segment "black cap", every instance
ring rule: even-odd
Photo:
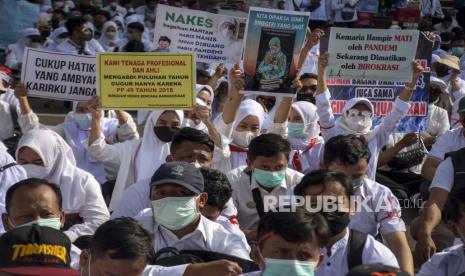
[[[389,273],[389,275],[409,276],[409,273],[402,271],[398,268],[393,267],[381,264],[368,264],[366,265],[360,265],[352,269],[346,276],[363,276],[380,275],[380,273]]]
[[[62,232],[49,227],[43,227],[35,224],[30,226],[24,226],[13,229],[7,232],[0,237],[0,271],[15,274],[25,275],[56,276],[61,275],[65,276],[72,275],[78,275],[79,272],[70,268],[71,259],[70,256],[71,242],[67,236]]]
[[[204,187],[204,180],[202,175],[199,169],[192,164],[185,162],[167,162],[160,166],[154,174],[151,179],[151,187],[169,183],[176,184],[182,186],[191,191],[197,194],[203,193]]]

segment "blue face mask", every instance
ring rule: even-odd
[[[83,130],[87,130],[91,129],[92,123],[92,114],[90,113],[74,113],[74,118],[79,128]]]
[[[290,276],[313,276],[316,265],[316,262],[302,261],[292,260],[276,259],[264,258],[265,266],[265,270],[263,273],[264,276],[281,276],[285,275]]]
[[[451,49],[451,54],[460,58],[465,52],[465,48],[459,47],[454,47],[452,48]]]
[[[254,177],[257,182],[262,186],[266,188],[274,188],[280,185],[285,177],[286,173],[286,170],[278,171],[274,171],[274,172],[257,169],[254,169],[253,174]]]
[[[157,200],[152,201],[152,209],[154,214],[154,218],[156,222],[165,227],[171,230],[177,230],[181,229],[185,227],[194,221],[198,216],[196,205],[196,199],[199,197],[196,196],[192,197],[167,197]]]
[[[305,138],[306,136],[305,129],[305,125],[301,123],[288,123],[288,134],[290,138],[301,139]]]

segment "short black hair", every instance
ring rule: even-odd
[[[362,141],[363,140],[355,135],[351,134],[349,135],[339,135],[331,138],[325,143],[324,152],[324,164],[327,166],[334,162],[339,161],[345,165],[353,165],[357,164],[361,159],[366,159],[368,163],[371,157],[371,153],[366,143]]]
[[[62,196],[61,191],[58,185],[53,183],[48,182],[47,180],[35,178],[29,178],[24,180],[23,180],[16,183],[10,187],[8,189],[5,196],[5,204],[6,210],[8,213],[10,212],[11,202],[15,192],[19,189],[24,187],[28,189],[35,189],[41,186],[48,186],[55,194],[58,201],[58,205],[60,209],[61,212],[62,208]]]
[[[105,16],[107,20],[110,20],[112,17],[110,13],[111,12],[109,12],[106,10],[100,9],[96,11],[93,15],[93,16],[100,15]]]
[[[305,208],[297,207],[294,212],[268,212],[261,218],[258,224],[258,241],[266,234],[271,232],[274,234],[278,235],[288,242],[296,243],[311,242],[318,241],[320,246],[325,245],[329,236],[330,238],[330,232],[329,227],[324,217],[317,213],[311,213],[304,209]]]
[[[345,195],[350,198],[353,193],[352,184],[352,180],[349,176],[344,173],[340,172],[332,172],[317,170],[318,171],[313,171],[303,177],[299,184],[296,185],[294,189],[294,194],[302,196],[306,188],[314,186],[326,185],[327,183],[334,182],[338,182],[343,187],[345,191]]]
[[[319,77],[315,74],[311,73],[305,73],[301,75],[299,79],[301,80],[306,79],[313,78],[311,79],[316,79]]]
[[[129,40],[125,46],[124,47],[125,52],[145,52],[145,47],[143,43],[141,41],[137,40]]]
[[[72,35],[75,29],[81,26],[86,23],[87,23],[87,20],[82,16],[75,16],[77,17],[72,17],[67,20],[65,24],[66,29],[67,29],[69,34]]]
[[[453,34],[450,32],[443,32],[441,33],[440,34],[441,40],[442,42],[447,41],[451,41],[453,38]]]
[[[267,133],[256,137],[251,141],[249,145],[248,158],[253,161],[259,156],[271,157],[283,153],[289,159],[290,147],[290,143],[279,135],[272,133]]]
[[[66,11],[65,13],[64,10],[60,9],[56,9],[51,13],[58,14],[62,15],[64,18],[68,18],[67,17]]]
[[[173,138],[171,143],[170,150],[171,154],[174,154],[184,141],[188,141],[200,144],[206,145],[209,149],[213,155],[215,145],[212,139],[207,134],[202,131],[192,128],[188,127],[184,127],[177,131]]]
[[[199,69],[197,67],[196,72],[196,77],[197,79],[202,78],[211,78],[210,74],[205,70]]]
[[[146,257],[148,263],[154,255],[153,239],[148,231],[141,227],[134,219],[127,217],[122,217],[105,222],[98,228],[93,236],[90,248],[91,255],[93,260],[104,257],[107,253],[110,259],[121,259],[130,260],[139,257]]]
[[[141,33],[143,33],[145,29],[143,24],[139,22],[133,22],[129,24],[128,24],[127,28],[129,28],[137,31]]]
[[[158,41],[160,42],[161,41],[165,41],[171,44],[171,39],[170,39],[166,36],[161,36]]]
[[[200,168],[202,174],[204,179],[204,190],[208,195],[208,199],[206,205],[217,208],[221,211],[231,197],[232,193],[231,185],[226,175],[219,171],[214,169]]]

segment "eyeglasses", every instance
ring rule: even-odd
[[[317,90],[317,85],[308,85],[310,86],[305,85],[303,87],[302,85],[301,91],[309,91],[309,90],[314,92],[315,91]]]
[[[348,110],[348,117],[353,117],[357,116],[370,117],[372,116],[372,112],[368,110],[360,111],[357,109],[353,108]]]

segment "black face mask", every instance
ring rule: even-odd
[[[158,139],[159,139],[164,142],[171,142],[172,139],[175,134],[179,129],[180,128],[161,127],[154,127],[154,132]]]
[[[447,76],[449,73],[449,67],[445,66],[446,65],[437,64],[436,69],[436,73],[439,78],[441,78]]]
[[[433,103],[434,102],[438,99],[441,93],[442,93],[440,89],[431,89],[429,95],[429,103]]]
[[[309,102],[313,104],[315,104],[316,101],[314,96],[313,94],[305,93],[297,93],[296,101],[305,101]]]
[[[335,212],[325,212],[321,213],[326,219],[329,225],[329,226],[332,238],[333,237],[342,232],[348,225],[350,221],[349,213],[347,212],[341,212],[337,211]]]

